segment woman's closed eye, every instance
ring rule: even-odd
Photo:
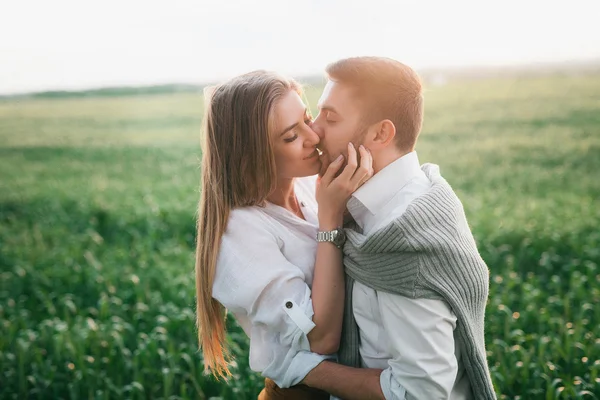
[[[284,142],[289,143],[293,142],[294,140],[298,139],[298,133],[295,131],[299,128],[297,124],[296,127],[290,132],[292,135],[288,137],[283,139]],[[311,118],[310,114],[306,114],[304,117],[304,124],[309,127],[312,125],[313,121],[312,116]]]
[[[298,134],[296,133],[294,133],[293,136],[289,137],[284,139],[284,142],[289,143],[293,142],[294,141],[298,138]]]
[[[297,129],[295,129],[290,133],[293,133],[293,135],[289,137],[284,139],[284,140],[286,143],[290,143],[294,141],[298,138],[298,134],[294,131]],[[310,127],[311,126],[313,121],[311,116],[305,116],[304,122],[305,124],[306,125]]]

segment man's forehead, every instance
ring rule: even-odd
[[[351,87],[344,83],[333,81],[331,79],[327,81],[317,105],[318,108],[337,108],[341,106],[340,102],[349,96],[352,89]]]
[[[318,108],[322,107],[324,102],[328,99],[331,93],[332,88],[334,84],[334,82],[330,80],[328,80],[319,99],[317,104]]]
[[[355,111],[357,105],[354,87],[344,82],[328,80],[323,90],[323,92],[317,104],[319,110],[327,109],[336,113],[343,113]]]

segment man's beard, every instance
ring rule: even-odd
[[[352,142],[355,148],[357,157],[357,166],[360,166],[361,156],[359,150],[359,146],[364,144],[364,143],[368,128],[362,126],[352,137],[350,141]],[[335,161],[335,159],[331,159],[331,155],[326,152],[325,157],[321,157],[322,165],[319,174],[322,178],[330,164]],[[341,153],[344,157],[344,161],[343,165],[336,173],[335,177],[339,176],[343,171],[347,164],[348,160],[348,152],[346,151]],[[323,158],[327,158],[327,161],[323,160]]]

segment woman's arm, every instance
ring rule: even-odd
[[[276,232],[272,231],[261,212],[252,208],[235,210],[230,216],[227,229],[222,239],[221,246],[212,294],[220,303],[237,317],[241,317],[240,323],[250,338],[249,362],[252,369],[274,380],[279,387],[285,388],[299,383],[311,369],[328,357],[310,351],[309,333],[314,328],[311,290],[301,269],[289,261],[281,251],[281,242]],[[305,248],[312,253],[310,244]]]
[[[338,351],[340,339],[344,306],[344,275],[342,263],[342,251],[332,243],[324,242],[318,243],[311,298],[314,312],[313,321],[316,325],[308,335],[311,351],[320,354],[332,354]],[[328,231],[338,228],[341,224],[332,222],[320,224],[320,231]]]
[[[343,319],[345,282],[342,259],[342,250],[337,248],[333,243],[325,242],[318,242],[311,298],[314,312],[313,321],[315,326],[308,335],[311,351],[321,354],[331,354],[338,351]],[[360,167],[357,160],[357,153],[353,145],[349,143],[348,150],[348,162],[340,175],[335,177],[342,165],[343,156],[341,156],[329,166],[324,176],[317,184],[317,200],[319,204],[319,231],[330,231],[343,226],[343,215],[346,208],[346,204],[352,193],[372,175],[372,159],[369,152],[361,146],[359,150],[361,155]]]

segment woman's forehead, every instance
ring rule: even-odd
[[[292,90],[280,98],[275,107],[275,112],[274,119],[276,130],[277,132],[295,123],[305,115],[306,107],[298,93]]]

